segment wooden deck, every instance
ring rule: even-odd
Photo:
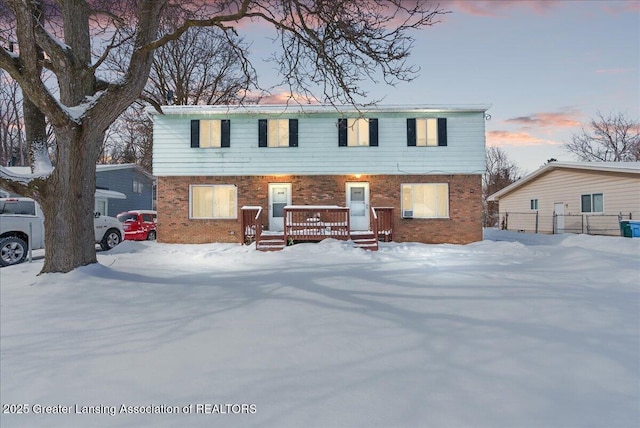
[[[298,242],[318,242],[327,238],[343,240],[352,240],[357,246],[374,251],[378,249],[379,239],[387,242],[392,240],[393,224],[393,208],[387,207],[371,208],[369,230],[363,231],[355,231],[351,230],[349,219],[349,208],[334,206],[318,206],[306,205],[304,206],[288,206],[284,208],[283,218],[284,230],[279,232],[265,230],[264,226],[265,218],[265,210],[258,206],[248,206],[242,208],[242,226],[243,234],[242,239],[245,244],[256,243],[256,249],[266,251],[280,250],[286,246]]]

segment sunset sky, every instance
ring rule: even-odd
[[[561,146],[599,111],[605,114],[622,112],[637,121],[640,115],[640,1],[554,0],[531,1],[513,0],[440,0],[441,7],[452,12],[442,17],[442,22],[415,34],[416,40],[411,60],[422,68],[417,80],[392,87],[380,84],[367,87],[371,99],[383,99],[382,104],[490,104],[491,119],[486,122],[487,145],[502,147],[523,172],[532,172],[552,157],[564,162],[577,160]],[[250,31],[255,38],[253,50],[266,59],[273,46],[265,37],[271,36],[270,29],[259,25]],[[256,63],[263,84],[269,84],[273,66]]]

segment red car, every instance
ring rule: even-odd
[[[155,240],[157,235],[156,228],[157,212],[152,210],[134,210],[118,214],[117,218],[122,224],[125,234],[124,240]]]

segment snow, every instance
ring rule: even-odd
[[[575,235],[533,235],[490,230],[483,241],[467,245],[430,245],[411,243],[381,243],[379,252],[368,252],[341,241],[329,239],[317,244],[299,244],[277,252],[257,252],[253,247],[229,244],[178,245],[126,241],[111,251],[98,253],[99,263],[66,274],[38,275],[43,259],[0,270],[0,365],[2,410],[29,410],[29,414],[1,413],[0,426],[167,427],[172,426],[291,427],[640,427],[640,239]]]
[[[20,183],[26,186],[35,179],[44,179],[50,174],[52,170],[47,168],[45,160],[43,163],[38,155],[38,161],[34,164],[35,171],[32,175],[30,167],[27,172],[24,168],[12,167],[6,167],[0,166],[0,177]]]

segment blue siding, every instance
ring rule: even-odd
[[[96,171],[96,186],[99,188],[120,192],[126,195],[127,199],[109,199],[108,204],[108,211],[109,215],[114,216],[121,212],[138,209],[153,209],[152,202],[153,179],[148,176],[135,167],[101,171]],[[142,192],[134,192],[134,180],[142,184]]]

